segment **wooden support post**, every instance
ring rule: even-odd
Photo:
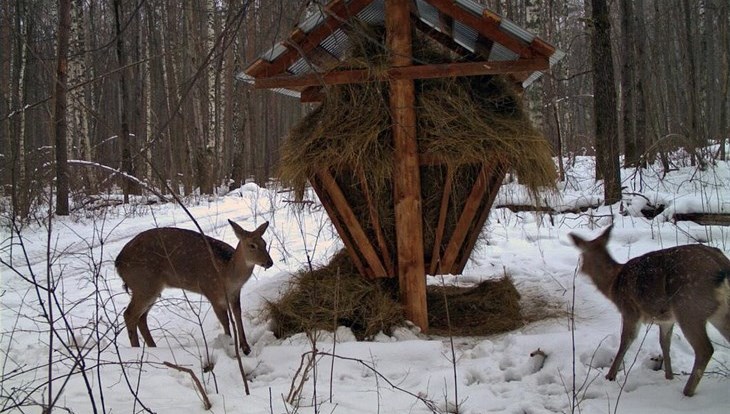
[[[403,80],[390,81],[390,103],[393,125],[394,155],[394,201],[397,247],[397,260],[401,301],[404,305],[406,317],[425,332],[428,330],[428,323],[423,238],[420,176],[416,135],[415,93],[413,80]],[[391,55],[391,67],[404,67],[412,64],[412,37],[409,4],[411,0],[385,0],[386,42]]]

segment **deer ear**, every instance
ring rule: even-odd
[[[269,222],[267,221],[259,226],[253,233],[257,234],[259,236],[263,235],[269,225]]]
[[[569,233],[568,237],[569,236],[575,246],[581,249],[585,244],[586,242],[587,241],[573,233]]]
[[[248,232],[241,227],[236,223],[229,219],[228,220],[229,224],[231,225],[237,238],[241,240],[249,235],[249,232]]]
[[[602,243],[606,245],[610,237],[610,235],[614,226],[613,224],[610,224],[604,231],[596,240],[600,240],[601,244]]]

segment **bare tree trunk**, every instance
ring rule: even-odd
[[[71,0],[59,0],[58,48],[55,93],[55,107],[54,111],[55,131],[56,181],[57,179],[56,215],[65,216],[69,214],[69,191],[67,155],[67,127],[66,114],[67,100],[66,102],[68,52],[71,27]]]
[[[683,9],[685,38],[686,67],[687,69],[687,83],[688,101],[686,107],[689,119],[688,132],[689,139],[688,140],[689,147],[696,162],[702,166],[703,162],[702,158],[697,152],[702,145],[703,140],[700,134],[699,126],[698,95],[698,90],[697,73],[695,61],[695,43],[693,39],[694,25],[692,21],[692,17],[693,11],[690,5],[690,0],[682,0]]]
[[[68,123],[73,145],[69,152],[70,157],[88,161],[92,160],[87,113],[88,105],[86,98],[86,87],[79,87],[69,92]],[[79,85],[87,79],[85,31],[86,26],[83,0],[74,0],[72,6],[71,37],[69,49],[68,74],[68,84],[72,86]],[[84,170],[82,178],[88,188],[91,184],[91,173]]]
[[[617,131],[618,127],[616,99],[611,44],[609,12],[606,0],[592,0],[593,39],[592,56],[593,60],[594,92],[594,108],[596,128],[596,158],[597,170],[604,181],[604,188],[605,204],[611,204],[620,201],[621,197],[618,145]]]
[[[637,0],[633,17],[633,30],[636,41],[636,50],[634,51],[635,75],[635,90],[634,99],[635,135],[636,153],[640,160],[642,167],[646,167],[653,158],[649,159],[649,154],[647,154],[649,137],[652,136],[646,120],[647,114],[647,98],[645,93],[644,86],[650,75],[648,68],[651,62],[646,45],[646,29],[644,21],[644,0]]]
[[[12,110],[11,75],[11,63],[13,56],[11,38],[10,33],[13,26],[12,17],[14,12],[12,10],[12,2],[7,1],[0,3],[0,118],[5,116]],[[0,166],[0,196],[11,195],[5,192],[11,187],[11,150],[13,141],[10,127],[11,123],[10,119],[0,121],[0,160],[3,166]]]
[[[131,151],[129,140],[129,124],[127,112],[129,106],[128,102],[126,69],[121,69],[119,76],[119,89],[118,94],[120,127],[119,140],[122,150],[121,171],[128,174],[133,174]],[[121,0],[114,0],[115,31],[116,35],[116,50],[118,65],[119,68],[125,68],[126,64],[126,55],[124,49],[124,43],[121,28],[122,13],[121,6]],[[129,195],[133,190],[131,187],[130,180],[123,180],[123,189],[124,203],[129,203]]]
[[[726,143],[730,135],[730,124],[728,120],[730,108],[730,50],[730,35],[728,26],[730,17],[728,10],[730,7],[726,0],[717,0],[718,12],[719,30],[721,50],[722,55],[720,59],[722,69],[720,71],[721,94],[720,99],[719,145],[720,143],[719,155],[720,159],[727,160],[726,147]]]
[[[624,166],[628,167],[633,166],[637,166],[639,154],[637,153],[635,121],[634,111],[635,107],[634,97],[635,72],[636,64],[634,50],[635,40],[633,22],[633,9],[632,0],[621,0],[620,4],[621,8],[621,21],[622,37],[621,41],[622,53],[621,88],[622,128],[624,147]]]

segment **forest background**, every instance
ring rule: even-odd
[[[275,175],[278,148],[290,127],[312,107],[292,98],[253,88],[235,78],[237,73],[292,30],[309,9],[323,7],[326,1],[280,0],[8,0],[0,3],[0,195],[7,201],[1,208],[15,217],[28,217],[49,200],[49,183],[55,183],[61,195],[68,190],[70,197],[58,197],[57,214],[83,208],[93,195],[122,189],[125,194],[141,192],[140,185],[161,193],[210,194],[250,179],[262,184]],[[484,0],[479,1],[565,51],[568,55],[524,95],[532,117],[558,154],[570,161],[577,155],[598,155],[597,175],[623,155],[623,164],[633,167],[682,146],[692,153],[728,137],[730,67],[727,0]],[[609,131],[596,130],[596,117],[608,117]],[[124,174],[139,178],[139,183],[123,178]]]

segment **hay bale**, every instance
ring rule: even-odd
[[[433,286],[428,287],[427,294],[430,330],[434,333],[461,335],[487,335],[509,331],[523,326],[524,322],[520,308],[520,295],[509,277],[493,281],[485,281],[476,286],[468,288]]]
[[[376,282],[362,278],[354,267],[344,251],[336,254],[329,264],[313,271],[305,270],[295,276],[288,291],[278,301],[268,301],[264,310],[272,320],[274,334],[278,337],[284,337],[301,332],[311,332],[315,330],[333,331],[339,326],[348,326],[359,340],[371,339],[381,331],[388,335],[395,326],[402,326],[404,321],[402,308],[387,290]]]

